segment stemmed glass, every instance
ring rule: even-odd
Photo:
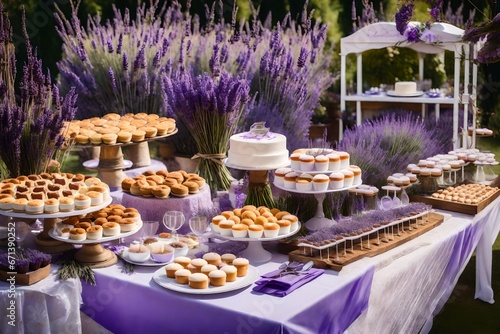
[[[143,225],[140,232],[140,236],[143,241],[147,238],[155,235],[159,227],[159,221],[143,221]]]
[[[172,236],[174,240],[178,240],[177,234],[177,230],[181,228],[185,221],[185,217],[183,213],[179,211],[168,211],[164,214],[163,219],[163,223],[166,228],[171,231]]]
[[[198,238],[200,244],[199,246],[201,251],[205,252],[208,251],[208,245],[205,245],[204,242],[206,239],[204,235],[207,231],[208,225],[208,220],[206,216],[194,216],[189,219],[189,225],[191,230]]]

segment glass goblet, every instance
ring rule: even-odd
[[[166,228],[170,231],[174,240],[178,240],[177,234],[177,230],[181,228],[185,221],[185,217],[183,213],[179,211],[168,211],[164,214],[163,219],[163,223]]]
[[[206,240],[205,236],[204,236],[207,231],[208,225],[208,220],[206,216],[194,216],[189,219],[189,225],[192,232],[196,235],[198,239],[200,244],[199,246],[201,251],[205,252],[208,251],[208,245],[203,244]]]
[[[140,236],[142,240],[147,239],[145,238],[151,237],[155,235],[159,227],[159,221],[142,221],[143,225],[140,232]]]

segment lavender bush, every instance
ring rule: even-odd
[[[196,171],[204,178],[213,190],[227,190],[231,184],[232,178],[223,161],[225,157],[229,140],[244,110],[244,105],[249,99],[249,87],[245,80],[233,77],[224,71],[217,80],[207,74],[196,76],[188,72],[180,72],[172,77],[165,75],[162,81],[163,94],[167,110],[175,115],[192,134],[195,141],[198,152],[195,157],[201,158]]]
[[[14,49],[12,45],[12,32],[8,16],[3,11],[3,5],[0,3],[1,21],[0,19],[1,59],[9,59],[6,67],[2,67],[2,74],[0,78],[0,157],[11,178],[20,175],[38,174],[44,172],[52,159],[65,143],[65,135],[63,131],[65,123],[72,120],[76,111],[75,105],[77,96],[74,89],[70,89],[68,93],[64,98],[60,95],[57,87],[52,85],[50,76],[43,73],[41,60],[37,58],[36,50],[33,50],[28,37],[23,13],[22,27],[26,42],[27,60],[24,65],[19,92],[20,97],[18,105],[13,94],[14,90],[15,66]]]
[[[413,163],[423,158],[448,151],[449,141],[439,140],[440,136],[439,129],[426,129],[424,122],[420,119],[414,119],[411,115],[399,116],[393,114],[384,116],[378,120],[368,120],[356,128],[347,130],[338,146],[340,150],[347,151],[350,155],[351,163],[359,166],[363,172],[362,178],[364,183],[380,187],[386,184],[387,177],[396,172],[404,172],[408,164]]]

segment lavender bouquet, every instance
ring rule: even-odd
[[[74,89],[70,89],[68,93],[64,98],[60,96],[58,88],[51,83],[50,75],[43,73],[41,60],[37,56],[30,43],[26,28],[24,14],[22,23],[23,31],[26,42],[27,60],[23,68],[23,74],[20,80],[20,104],[18,105],[14,96],[15,64],[14,49],[12,43],[12,31],[8,17],[3,11],[3,5],[0,4],[1,19],[0,24],[0,57],[8,65],[2,68],[0,78],[0,158],[11,178],[20,175],[39,174],[45,171],[54,157],[66,142],[64,130],[65,123],[72,120],[76,111],[76,100],[77,96]]]
[[[227,190],[230,186],[232,178],[223,161],[225,157],[230,137],[233,133],[243,113],[245,104],[249,99],[249,87],[246,81],[224,72],[218,78],[214,78],[207,74],[196,76],[189,72],[180,71],[172,77],[165,75],[162,81],[162,88],[166,110],[176,115],[178,120],[190,131],[196,143],[198,153],[192,158],[201,158],[197,168],[197,173],[204,178],[213,190]]]

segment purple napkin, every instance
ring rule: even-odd
[[[298,275],[286,275],[281,277],[273,278],[272,277],[280,273],[282,270],[276,270],[260,276],[262,278],[255,282],[256,286],[252,289],[255,291],[280,297],[286,296],[301,286],[313,280],[324,273],[323,269],[310,268],[312,269]]]

